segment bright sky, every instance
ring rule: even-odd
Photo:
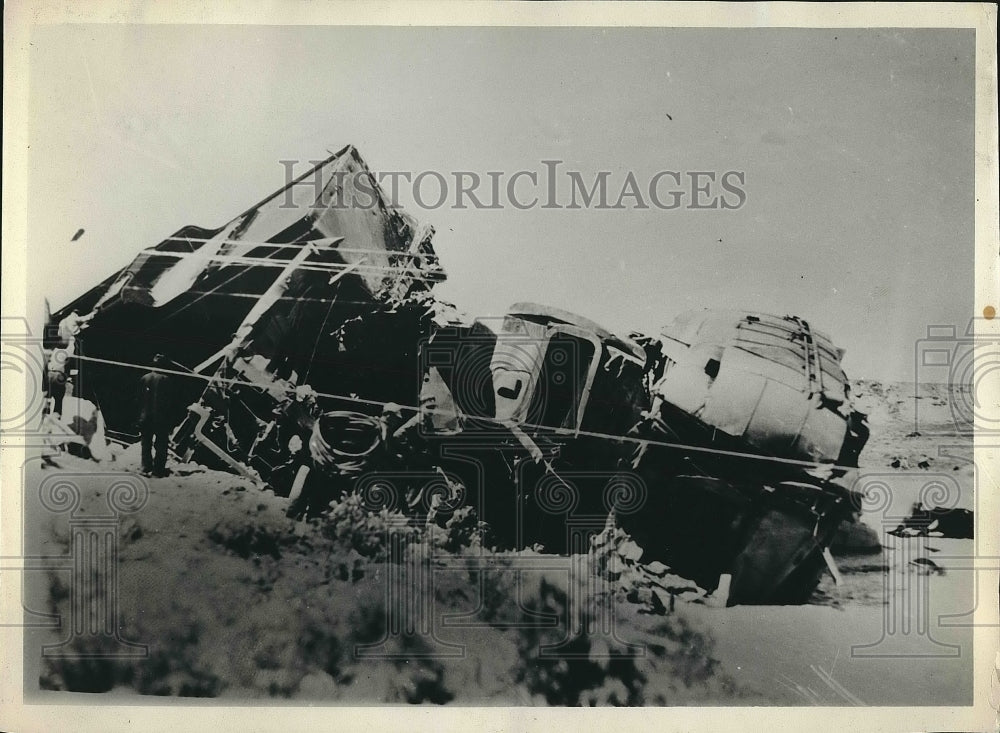
[[[285,183],[281,160],[322,158],[345,144],[354,143],[373,170],[420,171],[544,171],[541,161],[556,159],[588,180],[607,169],[615,197],[628,170],[645,182],[659,171],[745,171],[747,202],[740,210],[419,210],[405,185],[399,198],[408,212],[439,230],[434,241],[450,279],[438,292],[472,315],[498,314],[516,301],[533,300],[576,311],[615,330],[655,330],[684,309],[734,307],[805,316],[847,350],[844,365],[851,377],[913,379],[914,345],[931,324],[956,324],[963,333],[973,306],[973,31],[910,30],[484,29],[89,25],[40,27],[32,37],[29,220],[29,308],[40,315],[42,296],[61,306],[185,224],[219,226]]]

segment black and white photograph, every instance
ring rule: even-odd
[[[22,56],[5,70],[3,323],[3,651],[6,730],[49,730],[55,724],[155,728],[208,724],[254,730],[408,725],[434,726],[435,714],[475,708],[467,724],[516,731],[540,724],[532,709],[655,707],[642,722],[669,729],[732,724],[737,709],[751,708],[757,726],[784,712],[815,730],[995,729],[999,695],[997,486],[1000,407],[997,254],[996,7],[983,4],[841,6],[838,13],[800,4],[705,4],[703,23],[687,3],[385,4],[380,14],[353,3],[311,7],[323,20],[302,21],[300,4],[273,3],[242,16],[211,8],[176,17],[132,2],[73,11],[28,1],[5,5],[5,45]],[[625,725],[623,718],[575,718],[550,725]]]

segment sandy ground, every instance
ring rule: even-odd
[[[827,575],[808,607],[737,607],[713,614],[709,624],[716,643],[715,653],[736,681],[766,690],[768,699],[779,704],[806,704],[947,705],[972,704],[972,634],[969,615],[976,606],[976,587],[966,559],[974,554],[973,540],[929,538],[899,539],[885,532],[896,527],[917,500],[972,509],[975,503],[972,438],[958,434],[946,385],[920,385],[915,391],[922,399],[914,401],[914,385],[859,382],[854,385],[860,409],[868,412],[871,437],[861,456],[858,487],[872,498],[861,519],[877,533],[884,546],[880,553],[837,557],[844,582],[839,586]],[[923,557],[933,561],[942,571],[927,575],[911,561]]]
[[[32,628],[26,634],[26,691],[39,686],[41,698],[66,697],[62,690],[340,703],[605,704],[959,705],[971,703],[971,631],[964,616],[976,606],[972,573],[960,569],[973,550],[972,540],[897,539],[885,534],[934,480],[946,487],[958,505],[974,507],[971,442],[958,437],[943,389],[923,386],[919,424],[914,424],[912,386],[858,383],[859,398],[870,412],[872,437],[862,457],[861,480],[888,485],[886,506],[869,505],[863,520],[887,543],[878,553],[838,558],[843,583],[826,578],[808,606],[716,608],[693,592],[680,597],[674,611],[655,612],[620,590],[608,598],[608,612],[575,606],[573,561],[544,557],[483,556],[479,548],[455,550],[460,527],[435,537],[433,585],[416,594],[412,619],[425,633],[390,633],[399,622],[389,588],[398,588],[400,568],[424,567],[404,553],[385,563],[385,532],[391,518],[363,518],[347,509],[335,522],[294,523],[283,516],[287,502],[236,476],[176,464],[169,478],[148,479],[148,502],[118,525],[118,637],[147,647],[142,657],[105,658],[109,651],[135,653],[101,636],[78,635],[65,648],[77,657],[41,657],[40,647],[71,638],[68,621],[60,628]],[[70,479],[81,491],[78,519],[107,512],[108,487],[135,468],[135,447],[109,463],[61,455],[58,467],[43,468],[38,459],[26,465],[26,554],[65,557],[70,547],[70,522],[39,504],[37,486],[55,475]],[[26,573],[26,607],[70,620],[72,574],[65,564],[61,568]],[[565,642],[567,620],[613,618],[613,627]],[[930,557],[940,570],[928,575],[910,560]],[[556,644],[552,657],[538,651]]]

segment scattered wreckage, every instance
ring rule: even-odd
[[[467,319],[432,293],[445,276],[431,245],[433,231],[388,205],[372,177],[373,207],[340,206],[367,166],[349,146],[217,230],[188,226],[140,254],[129,266],[50,316],[46,347],[71,345],[79,379],[75,390],[100,407],[109,437],[136,441],[134,388],[157,352],[169,356],[178,408],[171,445],[182,459],[253,477],[288,499],[291,516],[320,515],[342,492],[359,491],[373,505],[444,516],[466,504],[491,528],[496,546],[516,548],[538,543],[554,553],[583,552],[610,515],[645,548],[644,561],[662,561],[708,590],[720,589],[730,603],[802,603],[812,594],[825,567],[837,573],[828,549],[837,526],[859,506],[844,484],[867,437],[863,416],[853,409],[839,350],[801,318],[705,311],[680,317],[660,335],[620,337],[581,316],[530,302],[513,305],[500,324]]]

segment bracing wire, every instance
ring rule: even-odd
[[[856,470],[857,466],[849,466],[756,454],[682,443],[662,441],[642,437],[554,427],[536,424],[518,423],[519,428],[567,436],[583,436],[620,442],[628,442],[643,446],[652,446],[715,455],[810,468]],[[262,385],[244,380],[203,375],[155,367],[158,372],[199,379],[215,384],[226,384],[260,389]],[[317,397],[375,407],[385,407],[390,402],[332,393],[316,392]],[[80,360],[134,369],[153,370],[153,366],[93,357],[79,356]],[[452,411],[392,403],[402,409],[447,416],[454,416]],[[474,420],[492,423],[500,427],[509,428],[511,424],[495,418],[475,416]],[[290,394],[295,392],[294,387],[283,388]]]

